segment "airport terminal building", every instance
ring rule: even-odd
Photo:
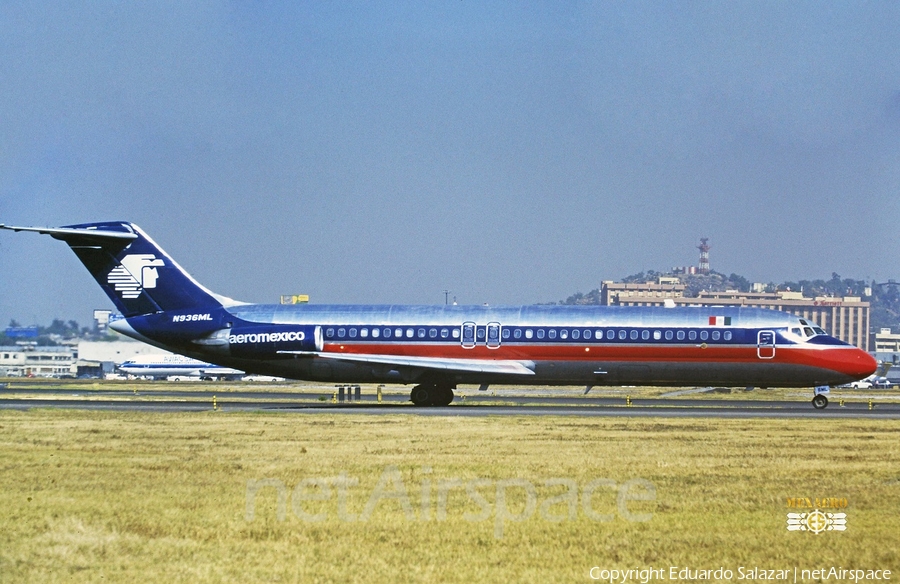
[[[100,377],[104,374],[113,372],[119,364],[140,355],[171,354],[150,345],[135,341],[126,341],[80,341],[76,344],[57,346],[38,346],[32,343],[25,343],[9,346],[0,346],[0,377],[74,377],[82,375]]]
[[[8,377],[61,377],[73,375],[73,365],[77,359],[77,348],[72,346],[28,346],[17,345],[13,346],[0,346],[0,376]]]

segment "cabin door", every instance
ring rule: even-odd
[[[774,331],[758,331],[758,337],[757,354],[760,359],[772,359],[775,355],[775,335]]]
[[[476,344],[476,332],[477,328],[475,322],[463,322],[461,329],[461,344],[463,348],[468,349],[474,348]]]
[[[495,322],[487,323],[486,340],[487,348],[496,349],[500,347],[501,339],[501,328],[500,323]]]

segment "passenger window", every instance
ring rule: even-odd
[[[369,330],[366,328],[362,328],[360,331],[360,336],[363,338],[367,338],[369,333]]]
[[[526,329],[525,331],[525,335],[526,339],[531,339],[533,336],[533,331],[530,329]]]
[[[504,340],[506,340],[510,338],[510,329],[506,328],[504,328],[501,335]]]
[[[403,334],[403,329],[398,327],[398,328],[395,329],[394,334],[395,337],[402,338]]]
[[[485,329],[482,327],[477,327],[476,337],[478,341],[483,341],[485,338]]]
[[[669,330],[668,329],[665,333],[665,338],[667,341],[671,341],[673,338],[673,331]]]
[[[566,340],[568,337],[568,331],[564,329],[560,331],[560,339],[562,340]]]
[[[424,328],[420,328],[419,330],[418,328],[417,334],[418,338],[425,338],[426,334],[426,332]]]
[[[700,340],[702,340],[704,341],[708,339],[708,331],[704,330],[700,331]]]
[[[537,329],[537,331],[536,335],[538,339],[542,339],[545,337],[545,333],[544,329]]]
[[[681,341],[685,340],[685,331],[681,330],[678,330],[676,335],[677,339],[677,340]]]
[[[459,339],[460,337],[460,329],[456,328],[455,328],[451,330],[451,334],[453,339]]]
[[[715,329],[712,333],[712,340],[714,341],[718,341],[720,338],[720,331],[716,330]]]
[[[725,331],[723,334],[724,340],[729,341],[732,339],[732,332],[730,331]]]
[[[654,340],[659,340],[662,338],[661,331],[657,330],[656,329],[653,333],[653,336]]]
[[[554,329],[550,329],[548,332],[548,338],[551,339],[555,339],[557,336],[557,331]]]
[[[406,331],[406,337],[409,338],[413,338],[414,334],[414,329],[412,328],[407,328]]]
[[[386,328],[384,330],[384,338],[390,338],[392,333],[391,330],[392,329]]]
[[[620,340],[626,340],[627,338],[627,331],[623,329],[619,331],[618,336]]]
[[[429,331],[429,337],[433,339],[438,337],[437,336],[438,332],[436,328],[431,328]]]
[[[580,339],[580,330],[577,329],[573,329],[572,334],[572,339],[575,340],[576,340]]]
[[[449,336],[449,330],[446,328],[442,328],[441,331],[441,338],[443,339],[447,339]]]
[[[615,338],[615,334],[614,330],[611,329],[607,331],[607,339],[610,340],[614,340]]]
[[[331,338],[334,337],[335,332],[334,328],[327,328],[326,331],[325,335],[327,338]]]
[[[514,335],[513,335],[515,339],[520,339],[522,335],[522,330],[518,328],[517,327],[514,331]]]
[[[372,331],[372,337],[374,338],[378,338],[380,335],[380,329],[376,328],[373,328]]]
[[[638,336],[638,332],[636,329],[632,329],[630,332],[630,336],[631,340],[637,340]]]
[[[357,332],[358,332],[356,328],[350,328],[349,331],[349,337],[352,338],[356,338],[357,336]]]
[[[641,336],[642,340],[649,340],[650,336],[650,331],[645,329],[641,332]]]
[[[346,332],[344,328],[339,328],[337,332],[338,332],[338,336],[339,338],[343,338],[346,336]]]
[[[688,339],[692,341],[696,340],[697,336],[697,332],[694,330],[692,330],[688,332]]]

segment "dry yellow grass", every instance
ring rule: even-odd
[[[693,568],[759,566],[768,568],[838,566],[900,570],[896,553],[900,516],[900,422],[872,420],[702,420],[523,417],[456,418],[412,415],[367,416],[239,413],[161,414],[37,410],[0,413],[0,581],[254,581],[367,582],[588,581],[591,567],[616,568],[687,566]],[[788,497],[839,497],[848,499],[848,530],[843,533],[790,533],[785,529]],[[616,501],[625,482],[642,478],[655,488],[655,500]],[[285,519],[279,520],[277,487],[260,487],[248,515],[248,491],[265,484],[285,485]],[[583,491],[599,478],[615,484],[597,483],[587,511],[583,506]],[[573,516],[564,496],[573,483],[579,492]],[[628,514],[650,514],[649,521],[627,521]],[[321,522],[301,518],[303,514],[325,514]],[[502,520],[500,495],[511,518]],[[338,488],[339,477],[359,484]],[[480,500],[465,490],[468,482]],[[551,478],[569,482],[546,485]]]

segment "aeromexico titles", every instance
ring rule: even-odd
[[[410,399],[417,405],[449,405],[457,384],[577,385],[730,386],[753,387],[816,387],[813,406],[825,408],[827,387],[865,378],[876,370],[877,363],[868,353],[832,337],[808,321],[780,311],[737,307],[461,306],[373,305],[268,305],[243,303],[215,294],[198,283],[136,225],[126,222],[100,222],[53,228],[0,226],[1,228],[47,234],[68,244],[124,316],[109,325],[118,332],[182,355],[250,373],[337,383],[393,383],[413,385]]]

